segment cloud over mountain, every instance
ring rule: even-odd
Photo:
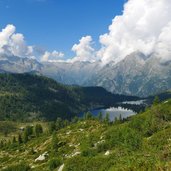
[[[16,28],[14,25],[8,24],[0,33],[0,55],[3,56],[15,56],[22,57],[35,58],[39,59],[43,61],[51,61],[58,60],[58,58],[60,58],[64,56],[64,54],[55,50],[53,52],[49,52],[36,47],[37,46],[28,46],[25,41],[24,36],[24,35],[20,33],[16,33]]]
[[[15,26],[11,25],[7,25],[0,33],[0,54],[3,55],[8,55],[8,56],[12,55],[22,57],[30,56],[32,54],[33,50],[34,49],[30,46],[27,46],[25,42],[24,37],[23,35],[19,33],[15,33],[16,29]]]
[[[107,62],[113,60],[117,62],[123,59],[127,55],[135,51],[140,51],[146,55],[150,55],[152,53],[156,53],[166,59],[171,55],[170,51],[171,39],[171,17],[170,13],[171,9],[171,5],[170,0],[130,0],[125,4],[123,14],[114,18],[112,23],[109,27],[109,33],[100,36],[100,43],[102,44],[102,48],[100,49],[99,54],[102,58],[102,62]]]
[[[58,52],[55,50],[52,52],[45,51],[45,52],[42,57],[41,60],[41,61],[45,62],[49,61],[50,62],[56,62],[57,61],[65,55],[61,52]]]
[[[82,41],[86,38],[82,38],[79,45],[74,45],[73,49],[76,53],[76,57],[78,57],[73,60],[80,60],[84,59],[88,60],[95,59],[95,55],[102,60],[103,63],[107,63],[111,61],[115,61],[116,63],[120,61],[133,52],[138,51],[142,52],[146,55],[149,55],[153,53],[158,56],[162,58],[162,60],[170,60],[171,56],[171,17],[170,13],[171,9],[171,5],[170,0],[129,0],[124,6],[123,14],[114,18],[111,25],[109,27],[109,32],[99,37],[99,41],[101,45],[100,50],[95,51],[91,46],[90,41],[92,41],[92,38],[88,40],[87,48],[82,47]]]
[[[73,53],[74,51],[76,55],[73,59],[69,60],[70,61],[72,62],[77,61],[88,61],[92,62],[96,60],[95,50],[92,46],[93,42],[92,41],[92,37],[90,36],[84,36],[86,37],[82,37],[79,41],[79,44],[77,44],[73,45],[72,49]]]
[[[71,50],[76,54],[72,59],[67,60],[68,62],[83,61],[88,61],[92,62],[97,60],[101,60],[103,64],[113,61],[116,63],[120,61],[133,52],[139,51],[148,56],[152,54],[161,58],[161,61],[165,62],[171,59],[171,17],[170,13],[171,9],[171,5],[170,0],[130,0],[125,3],[124,8],[122,15],[117,16],[113,19],[112,23],[109,27],[108,33],[99,36],[99,41],[101,45],[100,49],[95,49],[93,40],[91,35],[85,36],[80,39],[78,44],[74,44]],[[0,33],[0,54],[20,56],[23,57],[33,57],[38,59],[42,61],[59,61],[64,55],[63,53],[55,50],[51,52],[44,50],[40,53],[35,46],[28,46],[25,41],[23,35],[19,33],[16,33],[16,28],[12,25],[7,25]]]

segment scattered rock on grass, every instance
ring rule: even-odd
[[[62,171],[64,167],[64,164],[63,164],[59,167],[58,171]]]
[[[106,151],[105,156],[107,156],[111,153],[109,151]]]

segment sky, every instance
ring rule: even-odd
[[[121,61],[130,54],[137,51],[142,53],[147,56],[155,56],[163,62],[171,61],[171,5],[170,0],[97,0],[0,0],[0,28],[3,28],[0,32],[0,55],[16,56],[34,58],[44,62],[56,62],[63,61],[68,62],[87,61],[92,62],[101,61],[104,65],[110,62],[117,63]]]
[[[110,25],[114,16],[122,13],[123,7],[125,0],[0,0],[0,29],[3,29],[8,24],[12,24],[16,27],[16,31],[23,34],[28,45],[34,45],[52,52],[55,49],[64,53],[66,57],[70,57],[75,55],[71,50],[72,46],[77,43],[80,38],[87,35],[91,35],[93,37],[94,41],[98,42],[98,38],[100,34],[107,32],[109,23]],[[99,46],[97,42],[96,46]]]

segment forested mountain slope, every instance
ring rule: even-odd
[[[24,120],[43,119],[50,120],[55,119],[58,117],[70,119],[72,117],[82,112],[93,108],[105,106],[109,106],[117,102],[120,102],[126,100],[134,100],[138,99],[137,97],[117,95],[108,92],[104,89],[99,87],[89,87],[67,86],[61,84],[51,79],[41,76],[30,74],[0,74],[0,120],[6,120],[4,119],[13,120]]]

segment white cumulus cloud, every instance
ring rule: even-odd
[[[49,52],[45,50],[43,50],[35,46],[28,46],[25,41],[24,36],[24,35],[20,33],[16,33],[16,28],[14,25],[8,24],[0,33],[0,55],[3,56],[11,56],[26,57],[30,58],[39,59],[42,61],[47,61],[51,62],[55,61],[64,56],[64,54],[55,50],[53,52]]]
[[[103,62],[106,63],[112,60],[113,61],[118,62],[125,58],[125,56],[135,51],[140,51],[146,55],[150,55],[151,53],[155,53],[162,58],[166,59],[171,58],[171,26],[171,4],[170,0],[130,0],[125,4],[123,14],[114,18],[112,23],[109,27],[109,33],[100,36],[100,41],[102,48],[98,51],[98,55],[101,57]]]
[[[45,51],[45,52],[42,57],[41,60],[43,62],[48,62],[46,61],[51,62],[55,62],[60,61],[58,60],[64,56],[65,55],[61,52],[54,51],[52,52]]]
[[[15,26],[11,25],[7,25],[0,33],[0,54],[2,55],[6,55],[10,56],[11,55],[23,57],[28,56],[32,53],[32,49],[33,50],[31,46],[27,46],[25,42],[23,34],[15,33],[16,29]]]
[[[83,37],[80,39],[78,44],[73,45],[72,50],[76,55],[71,59],[67,60],[68,62],[83,61],[88,61],[92,62],[94,61],[101,60],[103,64],[113,61],[116,63],[124,59],[128,55],[133,52],[138,51],[142,52],[146,55],[154,54],[162,59],[162,61],[166,61],[171,60],[171,0],[129,0],[124,4],[124,9],[122,15],[117,16],[113,19],[112,23],[109,27],[108,33],[99,36],[99,41],[101,45],[100,49],[94,49],[94,43],[90,35]],[[42,61],[60,61],[64,55],[62,52],[56,51],[49,52],[45,50],[39,53],[34,46],[27,46],[23,35],[19,33],[15,33],[17,29],[12,25],[7,25],[0,33],[0,54],[13,55],[24,57],[32,57],[36,56],[38,58]]]
[[[154,54],[159,57],[164,61],[171,60],[171,0],[128,0],[124,5],[124,9],[122,15],[117,16],[113,19],[112,23],[109,27],[109,32],[100,36],[99,41],[101,45],[100,49],[95,51],[92,47],[92,40],[91,36],[86,36],[81,39],[79,44],[74,45],[72,49],[76,54],[76,57],[72,60],[76,61],[80,61],[84,60],[91,61],[100,59],[105,64],[112,61],[116,63],[124,59],[128,55],[135,51],[139,51],[143,53],[148,56],[149,55]]]
[[[91,46],[93,45],[93,41],[91,36],[84,36],[86,37],[82,37],[79,41],[79,44],[77,44],[73,45],[72,50],[72,51],[76,53],[76,56],[72,59],[68,61],[74,62],[77,61],[88,61],[92,62],[96,60],[95,49]]]

